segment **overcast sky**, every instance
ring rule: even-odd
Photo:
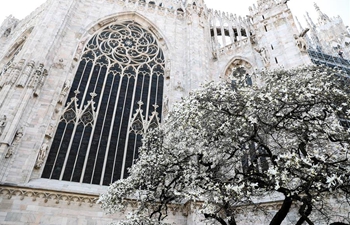
[[[320,7],[322,12],[326,13],[328,16],[332,17],[340,15],[344,21],[345,25],[350,26],[350,0],[290,0],[288,3],[294,15],[296,15],[302,24],[304,24],[304,15],[307,10],[315,21],[316,22],[317,15],[312,2],[317,2],[318,6]],[[17,19],[22,19],[29,14],[43,3],[46,1],[44,0],[0,0],[2,1],[0,9],[0,23],[10,14],[14,15]],[[231,12],[238,15],[244,16],[249,14],[248,7],[257,2],[254,0],[204,0],[209,8],[217,9],[222,11]]]

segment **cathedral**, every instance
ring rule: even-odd
[[[150,128],[158,126],[167,115],[173,104],[207,81],[227,80],[237,67],[243,68],[253,85],[260,82],[259,70],[287,69],[308,64],[323,64],[333,67],[340,67],[350,72],[350,33],[340,17],[330,18],[315,4],[319,19],[315,22],[306,14],[307,27],[303,27],[294,18],[286,0],[259,0],[249,8],[250,16],[239,16],[230,12],[222,12],[207,8],[203,0],[48,0],[23,20],[8,16],[0,27],[0,224],[43,224],[47,225],[70,224],[107,224],[125,217],[122,213],[107,216],[96,203],[99,194],[104,193],[109,185],[115,181],[127,177],[129,168],[138,156],[138,148],[141,144],[142,134]],[[180,225],[206,224],[190,205],[174,205],[168,221]],[[270,210],[274,210],[274,202],[266,200],[265,204]],[[255,224],[266,224],[257,220]]]

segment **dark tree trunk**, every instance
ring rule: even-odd
[[[282,206],[279,210],[275,215],[271,221],[269,225],[280,225],[287,215],[291,207],[293,201],[291,197],[286,197],[283,202]]]
[[[301,217],[296,224],[297,225],[301,225],[306,221],[309,225],[313,225],[313,222],[307,217],[311,214],[312,210],[312,206],[310,202],[309,204],[309,202],[305,200],[304,203],[300,209],[299,212],[301,216]]]
[[[235,221],[234,217],[230,217],[232,218],[228,221],[229,223],[229,225],[236,225],[236,221]]]
[[[232,218],[228,220],[228,223],[225,222],[225,220],[218,216],[214,214],[204,214],[205,218],[211,218],[215,219],[222,225],[236,225],[236,221],[235,221],[234,217],[230,217]]]

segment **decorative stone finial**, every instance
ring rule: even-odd
[[[323,24],[322,23],[330,22],[330,20],[328,16],[320,10],[319,6],[314,2],[314,6],[316,10],[319,15],[319,19],[318,17],[319,23]]]

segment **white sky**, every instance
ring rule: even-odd
[[[304,25],[304,16],[306,11],[308,11],[315,23],[317,20],[317,15],[312,3],[316,1],[322,12],[326,13],[330,17],[332,17],[340,15],[342,18],[345,25],[350,26],[350,0],[290,0],[288,3],[294,15],[296,15],[301,23]],[[17,19],[22,19],[29,14],[43,3],[46,1],[44,0],[0,0],[2,1],[0,9],[0,24],[10,14],[14,15]],[[234,13],[238,15],[244,16],[249,14],[248,7],[256,3],[256,0],[204,0],[209,8],[217,9],[223,11],[230,12]]]

